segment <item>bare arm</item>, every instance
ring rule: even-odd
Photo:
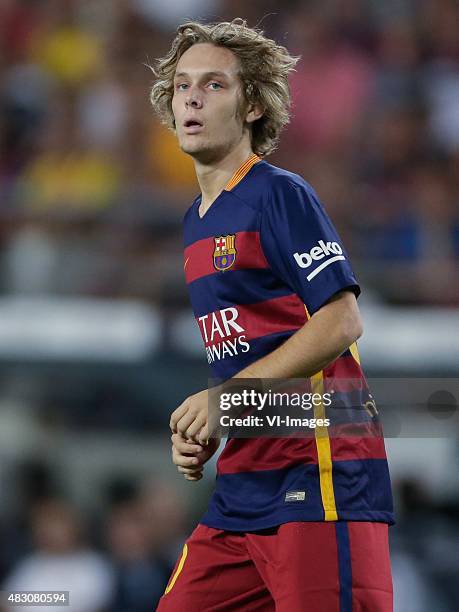
[[[326,304],[315,313],[307,323],[290,337],[286,342],[269,354],[261,358],[238,373],[234,378],[282,378],[309,377],[316,373],[333,361],[362,335],[362,323],[355,296],[351,291],[341,291],[333,296]],[[205,443],[208,438],[208,391],[204,390],[186,399],[171,415],[170,425],[173,433],[179,433],[185,438],[195,440],[199,443]]]
[[[348,347],[362,335],[363,327],[355,295],[349,291],[341,291],[333,296],[326,304],[315,313],[307,323],[290,337],[287,341],[272,352],[251,364],[237,374],[234,378],[280,378],[309,377],[321,370],[343,353]]]

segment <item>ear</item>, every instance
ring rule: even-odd
[[[247,123],[251,123],[257,120],[263,116],[264,112],[264,110],[260,104],[249,104],[248,108],[247,108],[245,120]]]

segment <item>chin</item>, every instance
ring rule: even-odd
[[[190,154],[194,152],[199,151],[205,147],[204,142],[201,140],[194,138],[190,138],[185,136],[179,140],[179,145],[182,150],[186,153],[190,153]]]
[[[184,153],[192,155],[197,154],[202,151],[206,148],[202,146],[204,145],[200,145],[197,143],[191,144],[189,143],[181,143],[180,147],[181,149]]]
[[[212,147],[208,142],[207,144],[195,142],[196,143],[182,142],[180,145],[182,151],[190,156],[198,162],[206,164],[214,162],[222,158],[228,152],[228,147],[216,142]]]
[[[181,143],[181,150],[195,159],[201,162],[206,162],[211,161],[215,156],[215,150],[203,144],[195,143],[192,144],[188,143]]]

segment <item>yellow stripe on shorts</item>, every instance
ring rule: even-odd
[[[174,585],[183,568],[188,552],[188,548],[185,542],[183,549],[182,555],[176,570],[166,588],[164,595],[168,594],[170,592]]]

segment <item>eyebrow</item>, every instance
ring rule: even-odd
[[[229,76],[227,73],[220,71],[209,71],[201,74],[201,77],[218,77],[229,78]],[[188,77],[189,75],[188,73],[181,71],[182,72],[177,72],[175,73],[174,78],[183,77]]]

